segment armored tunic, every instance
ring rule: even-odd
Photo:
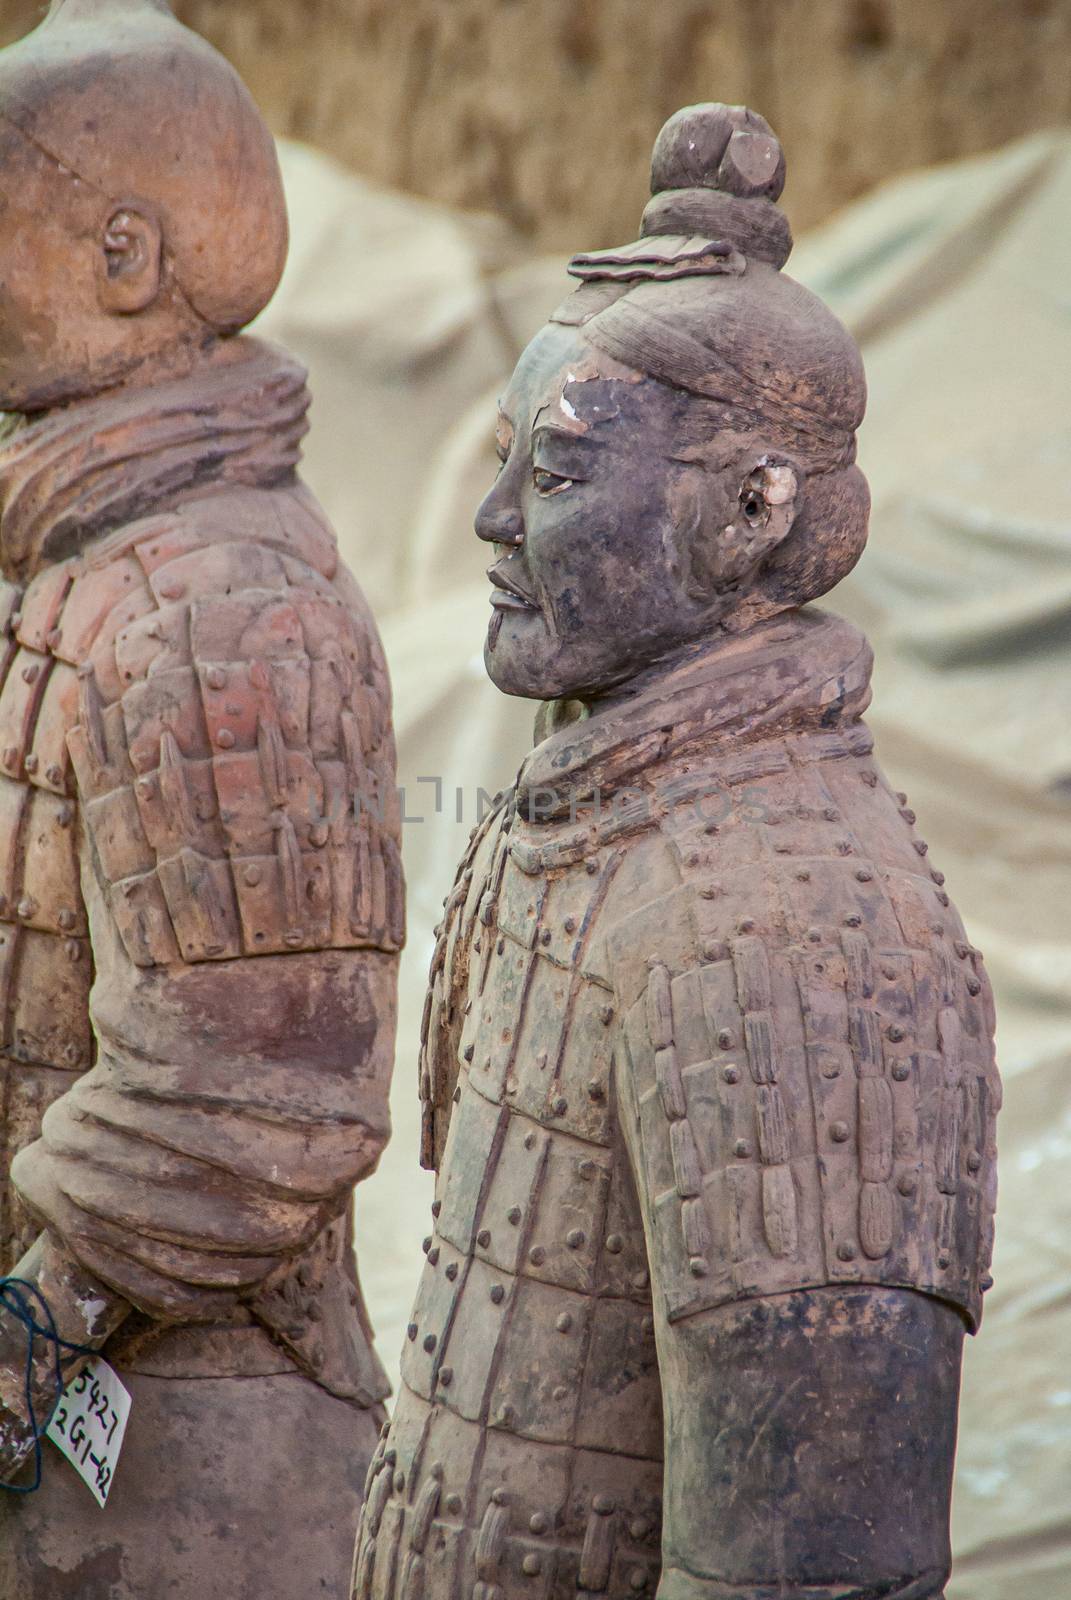
[[[899,1285],[951,1303],[976,1327],[989,1264],[994,1193],[994,1121],[998,1100],[990,988],[905,802],[881,777],[861,715],[869,699],[870,650],[853,627],[817,612],[794,613],[699,653],[647,691],[554,733],[533,751],[513,789],[476,835],[450,898],[433,963],[421,1069],[428,1161],[439,1166],[433,1231],[402,1363],[404,1385],[390,1431],[373,1462],[354,1577],[358,1600],[566,1595],[579,1589],[619,1597],[654,1593],[662,1566],[688,1568],[688,1553],[660,1548],[662,1494],[670,1514],[704,1481],[672,1423],[682,1407],[702,1408],[704,1375],[687,1332],[723,1307],[809,1286]]]
[[[388,1387],[371,1348],[349,1245],[351,1185],[373,1168],[387,1136],[396,954],[403,934],[387,678],[373,622],[319,508],[294,475],[308,402],[302,369],[270,348],[240,339],[228,363],[187,380],[80,405],[22,426],[0,448],[0,523],[6,579],[0,586],[0,983],[3,993],[3,1253],[9,1268],[43,1225],[139,1311],[107,1347],[111,1360],[159,1375],[261,1375],[299,1369],[340,1397],[375,1406]]]

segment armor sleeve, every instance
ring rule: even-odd
[[[44,1118],[41,1140],[16,1162],[16,1184],[34,1215],[57,1230],[82,1262],[140,1307],[156,1315],[211,1316],[298,1254],[346,1207],[350,1186],[372,1168],[387,1137],[396,955],[402,940],[402,892],[387,681],[372,619],[306,506],[248,492],[231,498],[233,528],[214,501],[208,511],[156,519],[77,577],[57,628],[92,618],[92,638],[78,662],[78,713],[68,743],[83,811],[83,878],[96,968],[90,1009],[97,1040],[97,1064]]]

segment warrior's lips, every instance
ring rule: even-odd
[[[534,611],[540,610],[533,599],[503,569],[506,563],[499,563],[489,568],[487,574],[494,588],[490,602],[493,608]]]

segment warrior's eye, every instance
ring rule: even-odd
[[[554,473],[538,466],[533,468],[533,483],[536,490],[540,495],[547,497],[558,494],[572,487],[574,480]]]

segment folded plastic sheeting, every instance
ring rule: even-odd
[[[954,1524],[956,1569],[948,1600],[1071,1597],[1071,982],[1071,204],[1071,137],[1038,136],[987,158],[936,169],[881,190],[799,244],[788,268],[828,301],[862,341],[872,396],[859,450],[875,496],[870,545],[858,569],[829,602],[867,628],[878,658],[871,724],[885,768],[910,799],[996,985],[1005,1083],[995,1277],[981,1336],[967,1351]],[[560,261],[532,260],[504,225],[374,189],[307,150],[284,148],[295,247],[281,293],[262,324],[309,362],[315,399],[307,471],[382,622],[394,683],[410,894],[410,944],[405,960],[392,1142],[376,1179],[361,1191],[358,1244],[385,1360],[394,1364],[416,1279],[431,1187],[417,1167],[416,1052],[432,929],[483,792],[508,784],[530,741],[531,706],[499,696],[484,679],[480,651],[487,615],[486,553],[471,532],[472,513],[493,475],[493,405],[520,349],[570,287]]]

